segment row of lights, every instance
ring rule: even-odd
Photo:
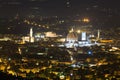
[[[41,28],[45,28],[49,29],[49,26],[42,25],[40,24],[35,23],[37,22],[32,22],[28,20],[24,20],[24,23],[27,23],[29,25],[37,26]]]

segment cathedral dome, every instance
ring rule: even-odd
[[[66,40],[70,42],[73,42],[78,41],[78,36],[76,32],[70,32],[69,34],[68,32],[67,39]]]

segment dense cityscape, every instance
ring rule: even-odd
[[[22,1],[16,0],[1,0],[0,7],[1,12],[0,15],[0,76],[1,80],[120,80],[120,25],[119,21],[120,17],[120,10],[119,1],[105,0],[107,1],[93,0],[86,1],[80,0],[82,1],[76,0],[36,0],[26,0]]]

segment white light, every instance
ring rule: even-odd
[[[82,40],[86,40],[86,32],[82,32]]]

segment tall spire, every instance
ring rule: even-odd
[[[29,40],[29,42],[34,42],[33,31],[33,30],[34,29],[30,28]]]
[[[101,39],[100,38],[100,30],[98,28],[97,40]]]
[[[34,29],[30,28],[30,37],[33,37],[33,30]]]

